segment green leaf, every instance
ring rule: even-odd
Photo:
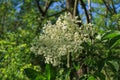
[[[112,39],[113,38],[120,35],[120,31],[110,31],[108,32],[107,32],[102,36],[102,40],[108,39]]]
[[[120,45],[120,35],[119,35],[117,36],[116,36],[110,40],[110,48],[112,48]]]
[[[52,64],[46,64],[45,71],[44,73],[46,78],[48,79],[46,80],[54,80],[56,76],[56,69],[55,68],[50,65]]]
[[[30,80],[34,80],[41,74],[39,72],[35,71],[35,70],[30,68],[26,68],[25,70],[24,68],[24,71],[28,78],[32,79]]]
[[[113,71],[119,71],[119,65],[117,61],[113,60],[112,61],[108,61],[107,63],[111,68]]]
[[[100,73],[103,68],[105,64],[106,60],[104,59],[101,60],[97,62],[98,70]]]
[[[50,64],[46,64],[45,71],[45,75],[47,76],[47,80],[50,80],[51,78],[51,68]]]
[[[95,74],[100,80],[105,80],[105,75],[102,73],[99,73]]]
[[[45,76],[41,75],[40,75],[36,77],[35,80],[47,80]]]
[[[89,76],[87,80],[98,80],[93,76]]]

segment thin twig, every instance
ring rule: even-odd
[[[59,12],[53,14],[46,17],[44,18],[48,18],[51,17],[56,16],[66,11],[66,9],[65,9],[63,10],[62,10]]]
[[[44,9],[44,16],[46,14],[49,8],[54,1],[52,1],[48,2],[50,1],[46,2]]]
[[[107,4],[105,0],[103,0],[103,2],[110,13],[112,13],[110,6]]]
[[[115,8],[113,0],[111,0],[112,5],[114,13],[117,14],[117,12]]]
[[[44,16],[44,12],[39,4],[39,0],[35,0],[40,13],[43,15],[41,16]]]
[[[83,0],[80,0],[80,2],[84,10],[86,17],[87,23],[90,23],[89,16],[88,12],[87,11],[86,6]]]

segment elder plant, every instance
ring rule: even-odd
[[[89,36],[92,35],[93,35],[94,29],[93,31],[92,24],[88,24],[84,26],[80,26],[76,23],[81,22],[77,20],[77,18],[76,16],[73,20],[73,18],[71,18],[69,13],[65,13],[65,15],[61,15],[58,19],[55,24],[52,24],[49,20],[48,23],[44,25],[42,32],[39,37],[40,38],[35,38],[35,40],[33,44],[32,43],[31,51],[35,53],[35,55],[42,55],[45,59],[45,63],[50,64],[52,64],[54,66],[58,66],[63,63],[65,62],[62,62],[62,59],[65,59],[67,64],[68,64],[69,67],[68,61],[70,59],[68,58],[71,53],[73,59],[77,58],[78,54],[80,55],[82,52],[83,47],[80,45],[84,42],[90,42],[91,40]]]

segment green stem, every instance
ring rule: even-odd
[[[67,67],[69,70],[70,66],[70,53],[68,53],[67,58]],[[67,79],[70,80],[70,75],[68,75]]]
[[[67,58],[67,68],[70,68],[70,53],[68,53]]]

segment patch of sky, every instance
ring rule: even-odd
[[[120,3],[116,5],[115,6],[115,7],[118,13],[119,11],[120,13]]]
[[[59,2],[54,2],[50,7],[51,10],[60,11],[62,8],[63,3],[62,5],[62,3],[58,1]]]
[[[86,17],[84,13],[84,8],[83,10],[80,4],[78,4],[78,8],[79,16],[84,16],[82,17],[81,17],[83,22],[87,23],[86,22]]]
[[[16,11],[19,13],[21,9],[21,7],[23,4],[23,2],[18,3],[15,7]]]

